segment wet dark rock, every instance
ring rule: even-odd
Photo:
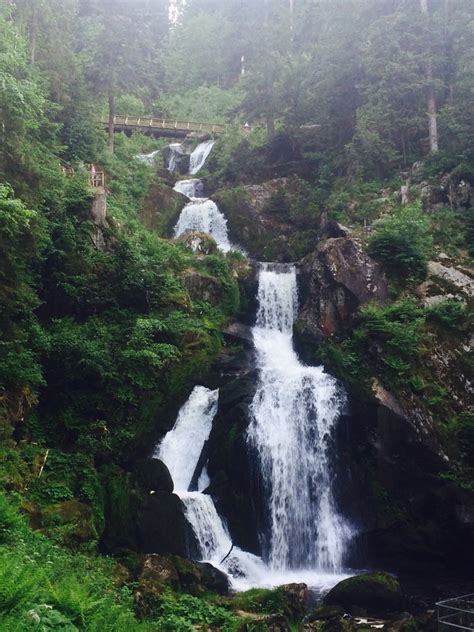
[[[343,580],[328,593],[324,599],[324,604],[340,606],[349,613],[358,614],[366,613],[372,616],[383,616],[396,613],[400,611],[402,600],[402,594],[399,582],[396,578],[386,573],[368,573]]]
[[[181,175],[185,175],[189,173],[190,161],[190,153],[187,153],[183,146],[176,146],[172,147],[168,146],[162,150],[163,157],[166,165],[168,166],[170,162],[171,157],[174,156],[175,162],[175,172]]]
[[[370,302],[384,304],[388,297],[388,286],[387,281],[379,265],[364,252],[362,246],[354,240],[346,237],[337,237],[320,244],[316,251],[302,260],[299,281],[302,306],[296,326],[296,331],[303,344],[318,344],[326,338],[348,329],[351,325],[360,307]]]
[[[220,594],[224,594],[228,592],[230,587],[228,576],[210,563],[199,562],[196,564],[201,573],[201,581],[207,590]]]
[[[150,458],[138,464],[135,471],[135,475],[139,483],[147,492],[154,491],[161,491],[171,493],[173,492],[174,486],[172,478],[166,465],[160,459]]]
[[[229,581],[227,575],[209,563],[191,561],[178,556],[171,556],[170,560],[173,564],[178,576],[181,589],[196,596],[211,592],[223,595],[229,591]]]
[[[229,325],[225,328],[223,332],[225,336],[231,340],[235,340],[245,344],[246,345],[253,344],[253,336],[251,327],[238,322],[234,322]]]
[[[179,193],[175,192],[169,184],[157,179],[150,186],[139,214],[140,221],[150,230],[162,236],[171,235],[172,229],[176,222],[182,209],[189,200],[187,197]]]
[[[145,553],[173,554],[185,556],[188,550],[188,528],[184,513],[184,507],[181,500],[177,495],[164,492],[157,492],[149,495],[137,509],[136,523],[137,529],[138,550]]]
[[[247,429],[250,420],[249,408],[254,396],[258,380],[258,372],[250,364],[248,369],[224,385],[220,390],[218,411],[214,420],[213,428],[209,440],[209,459],[208,470],[212,482],[209,490],[216,504],[218,510],[226,519],[234,544],[255,553],[260,553],[259,534],[265,514],[262,499],[261,485],[259,468],[256,457],[252,452],[246,439]],[[253,362],[255,357],[249,352],[248,361]]]
[[[344,609],[339,606],[335,605],[322,605],[317,608],[309,615],[307,619],[309,622],[318,621],[325,621],[336,618],[342,617],[344,613]]]

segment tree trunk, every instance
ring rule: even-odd
[[[429,122],[429,139],[430,153],[437,153],[439,150],[437,121],[437,109],[436,98],[433,83],[433,65],[431,57],[427,63],[426,76],[428,85],[427,106]],[[428,0],[420,0],[420,8],[427,21],[428,21],[430,17],[428,5]]]
[[[109,113],[108,136],[108,148],[111,153],[115,152],[114,151],[114,119],[115,115],[114,96],[113,92],[109,91],[108,101],[109,109]]]
[[[36,58],[36,53],[37,31],[37,10],[34,2],[33,4],[32,13],[32,18],[30,30],[30,60],[32,65],[35,64]]]

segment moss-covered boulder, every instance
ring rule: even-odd
[[[210,592],[223,595],[229,591],[229,581],[227,576],[221,571],[209,563],[193,562],[187,559],[177,556],[171,556],[171,560],[175,567],[178,575],[180,584],[183,590],[197,596]]]
[[[294,622],[299,621],[304,617],[308,598],[308,588],[305,583],[284,585],[274,589],[255,588],[238,594],[234,596],[230,605],[235,610],[244,611],[249,613],[273,615],[278,617],[282,617],[286,621]]]
[[[97,533],[94,524],[93,515],[91,507],[75,499],[67,500],[66,501],[49,506],[42,510],[41,515],[41,519],[44,531],[49,535],[60,538],[68,547],[75,548],[85,543],[88,543],[97,539]]]
[[[168,184],[159,179],[151,184],[139,215],[141,222],[150,230],[162,236],[167,236],[170,232],[172,227],[177,220],[182,209],[189,200],[183,195],[174,191]]]
[[[186,231],[177,237],[176,241],[184,245],[184,247],[199,255],[204,255],[215,254],[217,251],[217,244],[215,240],[205,233],[189,230]]]
[[[367,573],[346,579],[337,584],[326,596],[324,600],[324,604],[340,606],[350,613],[355,614],[366,613],[373,616],[384,616],[400,612],[402,596],[400,585],[397,579],[388,573],[377,572],[375,573]]]
[[[155,554],[151,554],[144,557],[140,575],[140,580],[146,580],[169,587],[175,590],[179,589],[180,587],[179,577],[176,569],[171,560],[167,557]]]

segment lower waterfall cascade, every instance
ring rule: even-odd
[[[261,264],[259,276],[257,321],[253,333],[260,373],[259,383],[251,407],[251,422],[248,433],[248,441],[258,454],[263,481],[267,492],[270,519],[267,557],[270,567],[278,570],[305,568],[335,573],[341,572],[348,543],[353,535],[352,529],[336,509],[332,486],[334,474],[331,465],[332,436],[341,410],[345,405],[345,394],[332,377],[325,373],[322,367],[309,367],[301,364],[293,348],[292,334],[294,318],[297,312],[297,284],[295,267],[289,265]]]

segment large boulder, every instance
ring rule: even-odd
[[[373,616],[385,616],[394,614],[400,611],[402,603],[402,593],[398,580],[390,574],[380,573],[368,573],[346,579],[337,584],[326,596],[324,600],[324,604],[339,606],[351,614],[367,614]]]
[[[379,265],[365,253],[361,245],[356,240],[346,237],[330,238],[321,244],[315,251],[302,260],[299,281],[302,306],[296,328],[301,340],[308,343],[318,343],[331,336],[348,329],[352,323],[360,307],[370,302],[384,304],[388,297],[388,286],[386,278]]]
[[[261,545],[258,534],[265,530],[265,521],[267,517],[261,492],[263,484],[260,478],[260,468],[256,467],[256,456],[252,451],[247,440],[247,428],[250,421],[249,408],[254,396],[258,379],[258,374],[254,364],[255,359],[252,352],[245,354],[239,354],[239,359],[248,363],[246,370],[240,367],[241,374],[231,380],[220,389],[218,410],[213,425],[209,440],[209,457],[208,470],[212,482],[209,490],[216,504],[218,510],[225,518],[235,545],[257,554],[261,553]],[[228,367],[233,371],[235,367]]]
[[[144,557],[141,570],[139,577],[140,580],[146,580],[164,587],[169,587],[175,590],[179,590],[180,586],[178,573],[172,561],[167,557],[155,554],[151,554]]]
[[[177,220],[182,209],[189,200],[182,194],[174,191],[170,185],[162,181],[157,179],[150,186],[139,214],[140,221],[150,230],[155,232],[161,236],[166,236],[171,233],[173,227]]]
[[[160,459],[152,458],[143,461],[137,465],[135,475],[140,485],[148,492],[153,491],[153,492],[160,491],[171,493],[173,492],[174,486],[171,475],[166,465]]]
[[[147,496],[139,506],[136,518],[138,551],[145,553],[150,553],[186,555],[189,547],[187,522],[185,516],[183,503],[177,495],[164,492],[156,492]]]
[[[229,591],[230,585],[227,575],[209,563],[199,562],[195,562],[176,556],[171,556],[171,560],[177,572],[181,588],[185,591],[197,596],[210,592],[223,595]]]

